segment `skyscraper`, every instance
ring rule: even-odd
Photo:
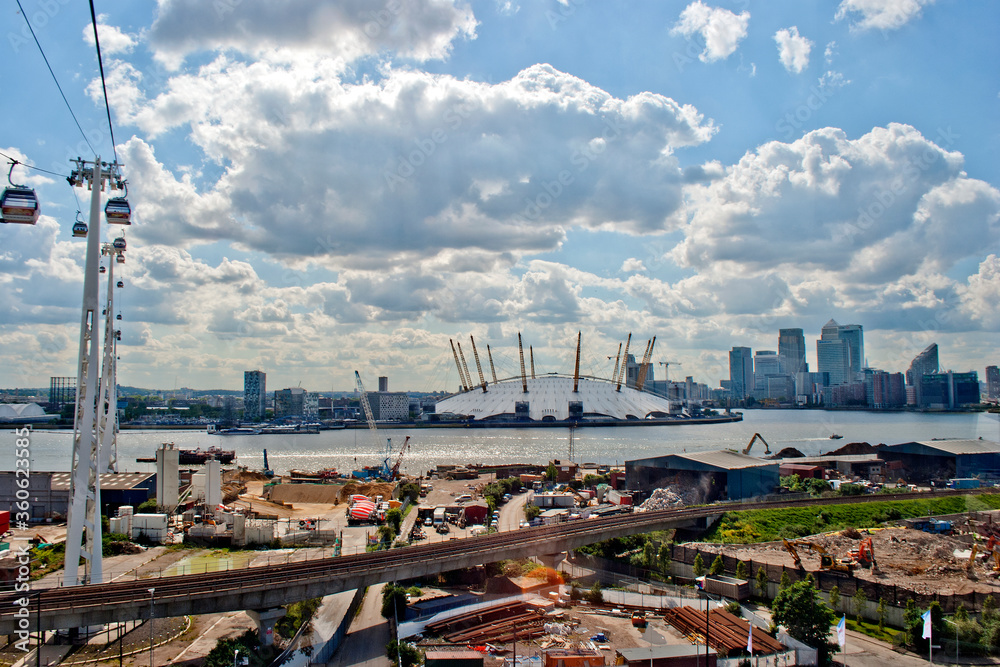
[[[840,325],[831,319],[822,328],[821,339],[817,341],[817,362],[819,372],[829,372],[831,385],[850,383],[863,379],[864,353],[863,330],[861,325]]]
[[[258,370],[244,372],[244,420],[250,422],[259,422],[264,419],[266,408],[266,374]]]
[[[938,373],[939,367],[938,344],[932,343],[913,359],[909,368],[906,373],[906,383],[914,388],[914,393],[915,405],[923,405],[921,383],[923,375],[931,373]]]
[[[994,401],[1000,400],[1000,370],[996,365],[986,366],[985,375],[987,386],[987,396],[989,400]]]
[[[730,372],[731,394],[734,398],[741,400],[747,397],[754,385],[753,372],[753,360],[751,347],[733,347],[729,354],[730,358]]]
[[[779,329],[778,350],[778,355],[782,358],[785,372],[793,376],[800,372],[804,372],[808,370],[806,362],[804,334],[802,328],[789,328],[787,329]]]

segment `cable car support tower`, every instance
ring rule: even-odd
[[[101,194],[107,182],[110,189],[124,189],[118,163],[108,164],[95,157],[94,161],[75,160],[76,166],[68,180],[71,186],[87,186],[91,191],[80,336],[69,507],[63,584],[67,586],[103,582],[100,481],[100,474],[108,469],[112,455],[101,451],[107,424],[107,410],[117,410],[116,402],[98,401],[108,395],[99,384],[97,334],[99,271],[101,250],[100,233]],[[130,224],[127,200],[120,197],[109,200],[106,212],[109,223]],[[112,351],[112,362],[102,375],[113,385],[115,377]],[[82,576],[77,565],[81,557],[85,560]],[[110,320],[115,316],[109,310],[104,314]],[[115,261],[121,263],[125,256],[118,254]],[[99,420],[98,409],[105,413],[105,418]]]

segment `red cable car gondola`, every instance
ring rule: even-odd
[[[130,225],[131,209],[127,200],[123,197],[115,197],[108,200],[106,204],[105,211],[108,224],[115,224]]]
[[[0,213],[2,213],[2,223],[36,224],[40,214],[40,206],[34,190],[25,186],[15,185],[11,179],[12,169],[19,163],[13,160],[8,175],[10,186],[5,189],[0,199]]]
[[[121,253],[116,256],[116,262],[119,263],[123,263],[125,262],[125,258],[123,253]]]

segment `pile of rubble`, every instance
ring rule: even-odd
[[[658,488],[654,490],[650,497],[639,506],[639,510],[653,511],[669,509],[673,507],[686,504],[683,497],[673,491],[669,488]]]

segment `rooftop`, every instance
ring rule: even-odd
[[[100,486],[102,490],[126,490],[134,488],[155,475],[155,473],[141,472],[131,473],[105,473],[100,475]],[[72,472],[53,472],[51,479],[51,490],[70,490]]]

